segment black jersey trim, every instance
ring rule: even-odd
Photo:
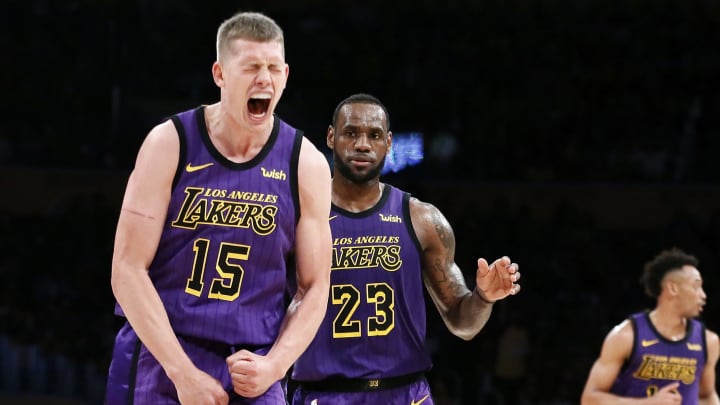
[[[186,133],[185,128],[178,116],[179,115],[174,115],[170,118],[175,127],[178,134],[179,142],[179,150],[178,163],[172,183],[171,190],[174,190],[183,172],[183,168],[185,165],[187,158],[187,137]]]
[[[706,328],[703,322],[699,321],[698,322],[700,326],[700,333],[702,342],[703,350],[703,354],[705,363],[707,364],[708,355],[707,353],[706,332]],[[687,321],[691,322],[691,319]]]
[[[295,223],[298,223],[301,213],[299,193],[299,174],[298,176],[300,155],[304,133],[302,130],[296,129],[295,136],[292,148],[289,167],[290,186],[293,203],[295,207]]]
[[[631,350],[630,355],[626,358],[621,367],[621,372],[626,370],[629,367],[630,363],[635,356],[636,355],[639,338],[639,328],[636,320],[634,316],[630,316],[629,318],[633,332],[633,342]]]
[[[416,233],[412,222],[412,218],[410,212],[410,204],[411,194],[407,192],[403,192],[402,206],[402,210],[405,224],[407,231],[411,238],[417,250],[418,254],[422,255],[422,246]]]
[[[332,203],[332,210],[346,217],[359,219],[360,218],[364,218],[372,215],[378,212],[385,206],[388,199],[389,199],[390,193],[393,187],[389,184],[383,183],[383,188],[381,197],[379,201],[372,207],[366,210],[359,212],[352,212],[344,209]]]
[[[212,157],[223,166],[235,170],[252,168],[261,163],[263,160],[272,150],[277,140],[280,129],[280,120],[277,116],[273,115],[273,127],[267,141],[258,154],[248,161],[240,163],[232,161],[228,159],[218,151],[212,142],[207,127],[204,113],[206,106],[201,106],[196,109],[195,113],[195,117],[200,136],[203,143]]]
[[[660,340],[665,343],[678,346],[683,345],[689,340],[693,332],[694,328],[693,322],[689,318],[687,321],[685,331],[685,335],[682,339],[675,341],[669,339],[660,333],[656,328],[650,317],[650,311],[645,311],[642,315],[645,321],[649,326],[652,331],[656,336]]]

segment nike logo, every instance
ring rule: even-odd
[[[194,172],[211,166],[215,164],[213,163],[208,163],[196,166],[192,166],[192,164],[190,163],[188,163],[185,169],[188,173]]]
[[[422,403],[429,398],[429,394],[428,394],[426,395],[418,401],[413,400],[410,405],[418,405]]]
[[[701,344],[699,344],[687,343],[687,348],[692,351],[702,351],[702,348]]]
[[[337,217],[337,215],[336,215],[329,217],[329,221],[330,221]]]
[[[641,344],[643,348],[644,347],[649,347],[659,343],[659,341],[658,339],[654,339],[652,340],[642,340]]]

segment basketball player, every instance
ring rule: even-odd
[[[646,293],[657,300],[655,308],[648,312],[635,313],[612,329],[605,338],[600,355],[592,367],[582,394],[582,405],[631,403],[646,404],[681,404],[685,405],[706,404],[719,405],[715,376],[715,370],[720,350],[720,346],[717,334],[705,328],[703,322],[696,320],[707,300],[696,258],[678,249],[664,250],[645,265],[642,277]]]
[[[283,30],[266,15],[248,12],[235,15],[222,23],[217,34],[217,60],[212,67],[213,78],[221,93],[219,102],[180,113],[151,130],[141,148],[128,183],[117,228],[112,270],[112,287],[118,304],[117,313],[128,318],[116,339],[107,388],[106,404],[286,404],[286,394],[279,381],[312,339],[324,315],[328,296],[331,244],[328,218],[330,206],[330,169],[324,156],[297,130],[273,115],[286,84],[289,68],[284,59]],[[296,272],[299,287],[288,308],[285,299],[288,270]],[[294,267],[287,266],[292,254]]]
[[[392,144],[389,115],[384,105],[375,97],[365,94],[356,94],[339,103],[327,133],[327,144],[334,152],[334,170],[332,182],[332,206],[330,219],[333,241],[331,284],[327,314],[313,342],[295,364],[292,376],[299,386],[294,393],[293,404],[433,404],[425,373],[431,366],[431,359],[425,349],[426,321],[423,293],[423,282],[450,331],[468,341],[481,330],[489,318],[494,302],[520,291],[518,265],[503,257],[490,264],[479,258],[475,277],[476,287],[472,292],[466,287],[462,272],[454,262],[455,241],[451,226],[437,208],[379,180],[386,155]]]

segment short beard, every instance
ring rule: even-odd
[[[334,164],[341,175],[355,184],[364,184],[379,177],[385,162],[385,156],[378,164],[363,175],[359,175],[354,172],[349,165],[345,164],[339,157],[337,154],[334,154]]]

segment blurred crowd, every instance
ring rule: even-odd
[[[522,0],[361,2],[272,2],[247,0],[244,8],[266,11],[285,28],[287,59],[291,67],[289,85],[279,107],[279,115],[303,130],[320,147],[334,107],[344,96],[361,91],[377,95],[390,109],[394,132],[422,132],[426,146],[424,163],[393,175],[390,180],[438,206],[454,226],[458,244],[457,261],[471,280],[477,256],[492,258],[507,254],[521,265],[523,293],[499,304],[485,330],[470,343],[447,334],[429,300],[429,344],[436,365],[430,375],[437,404],[575,404],[604,335],[629,312],[651,306],[637,282],[643,263],[665,247],[678,246],[699,257],[708,292],[707,324],[718,332],[717,268],[720,263],[720,212],[684,213],[655,228],[609,228],[575,204],[558,204],[547,219],[530,216],[532,200],[515,208],[499,199],[491,212],[479,214],[463,191],[486,181],[521,187],[551,183],[714,184],[720,179],[719,147],[720,101],[714,77],[720,69],[720,56],[713,46],[720,41],[720,3],[709,1],[569,2],[527,2]],[[4,119],[0,123],[0,166],[128,172],[145,133],[167,114],[216,100],[218,92],[210,77],[216,25],[238,9],[237,2],[75,0],[9,0],[3,13],[5,69]],[[0,300],[0,393],[35,393],[77,398],[99,404],[118,321],[112,314],[114,303],[109,281],[113,237],[119,203],[84,198],[53,206],[52,210],[20,215],[1,211]],[[454,193],[435,191],[438,184],[456,186]]]
[[[542,181],[651,181],[702,182],[718,180],[720,171],[712,153],[718,146],[720,103],[714,77],[720,66],[720,56],[712,45],[720,40],[720,4],[710,1],[688,2],[679,0],[609,3],[599,0],[567,3],[511,0],[431,2],[334,2],[246,1],[241,4],[227,0],[206,4],[191,0],[163,1],[9,1],[3,24],[13,42],[4,52],[8,61],[24,61],[6,65],[6,91],[14,96],[2,100],[9,119],[3,120],[0,163],[123,169],[132,166],[139,143],[152,125],[177,110],[215,101],[219,95],[210,75],[217,24],[239,8],[266,11],[285,29],[287,59],[291,67],[290,80],[278,113],[320,143],[336,103],[353,92],[372,92],[389,106],[395,131],[421,132],[426,136],[429,158],[435,165],[428,175],[477,180]]]

